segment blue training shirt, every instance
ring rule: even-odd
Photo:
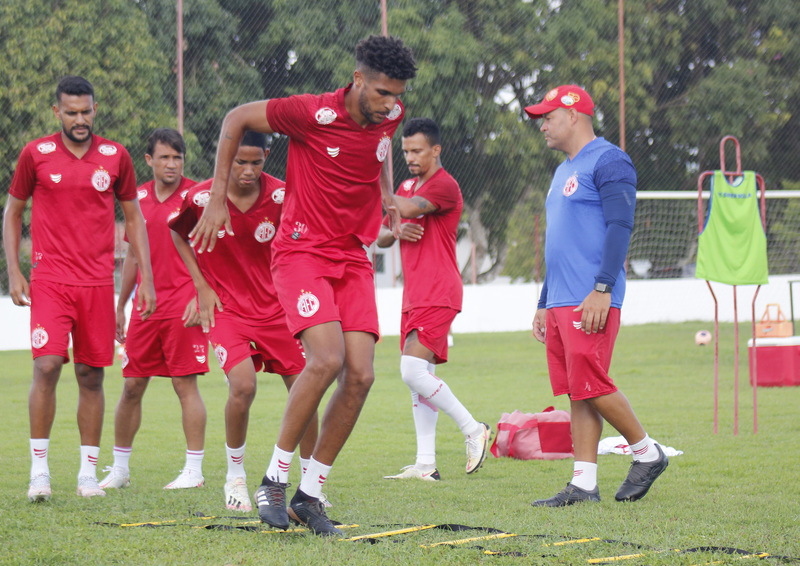
[[[538,308],[548,308],[579,305],[592,290],[596,281],[612,285],[611,306],[621,308],[625,292],[625,262],[635,210],[636,171],[629,156],[618,147],[602,138],[596,138],[580,150],[573,160],[567,159],[559,165],[552,180],[546,200],[546,230],[545,253],[546,273]]]

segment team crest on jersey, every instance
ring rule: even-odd
[[[185,198],[189,191],[189,189],[186,189],[180,193],[180,197],[182,200],[185,199]]]
[[[285,187],[281,187],[272,192],[271,197],[274,203],[279,204],[283,204],[285,196]]]
[[[315,115],[315,119],[319,125],[327,125],[332,123],[336,120],[337,116],[336,112],[332,108],[328,107],[323,107],[318,110]]]
[[[199,207],[206,207],[210,199],[210,190],[205,190],[199,192],[194,195],[193,200],[194,204]]]
[[[175,209],[177,210],[174,210],[169,214],[167,218],[167,222],[169,222],[178,217],[180,213],[180,209]]]
[[[270,241],[274,236],[276,232],[276,229],[273,223],[266,218],[265,221],[259,224],[256,228],[254,235],[256,240],[260,243],[264,243]]]
[[[62,178],[62,174],[50,174],[50,178],[52,182],[57,184],[61,182]]]
[[[197,361],[202,364],[206,362],[206,357],[205,346],[202,344],[194,344],[193,347],[195,356]]]
[[[118,150],[116,146],[108,144],[103,144],[98,147],[98,152],[106,156],[111,156],[117,154]]]
[[[391,145],[391,141],[389,137],[384,134],[379,143],[376,152],[376,156],[379,162],[384,162],[389,152]]]
[[[562,192],[564,196],[568,197],[575,193],[578,187],[578,183],[577,172],[567,179],[563,188]]]
[[[108,190],[111,184],[111,178],[108,172],[104,169],[100,168],[93,173],[91,180],[92,185],[97,191],[102,192]]]
[[[312,293],[303,291],[298,299],[297,305],[298,313],[303,317],[308,318],[316,314],[320,306],[318,298]]]
[[[329,155],[330,156],[334,158],[338,156],[340,152],[340,148],[338,147],[333,148],[331,147],[327,147],[326,150]]]
[[[214,348],[214,353],[216,357],[221,368],[223,368],[227,360],[227,352],[225,348],[221,344],[217,344]]]
[[[147,189],[141,189],[137,191],[137,196],[138,200],[141,200],[147,197],[148,193]]]
[[[398,118],[401,114],[402,112],[402,108],[399,103],[396,103],[391,112],[387,115],[387,119],[390,120],[394,120]]]
[[[46,330],[42,327],[37,325],[37,327],[32,331],[31,338],[31,343],[33,348],[38,349],[42,348],[47,344],[49,340],[49,336]]]
[[[408,180],[407,180],[403,183],[402,188],[403,190],[410,191],[413,187],[415,181],[414,179],[410,179]]]
[[[41,154],[45,155],[54,152],[56,149],[56,143],[52,141],[44,142],[37,145],[37,149]]]

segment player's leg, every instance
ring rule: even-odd
[[[56,409],[56,389],[63,365],[63,356],[46,355],[34,358],[33,369],[33,378],[29,395],[30,441],[31,464],[28,497],[31,502],[46,501],[50,499],[51,495],[49,461],[49,442]]]
[[[75,362],[75,370],[79,391],[77,415],[78,425],[81,441],[81,464],[78,476],[78,495],[85,497],[104,496],[105,492],[99,487],[97,479],[97,465],[105,406],[103,385],[104,373],[103,367],[94,367],[86,364]]]
[[[298,445],[300,456],[302,470],[304,475],[318,438],[319,430],[318,416],[316,411],[307,427],[305,432]],[[299,374],[294,375],[282,376],[288,393],[292,387],[299,377]]]
[[[247,431],[249,422],[249,412],[257,391],[257,383],[256,370],[252,357],[248,357],[232,367],[227,373],[229,388],[229,396],[225,407],[226,449],[227,471],[224,491],[227,508],[232,510],[251,511],[252,507],[247,488],[246,475],[244,463]]]
[[[182,425],[187,443],[185,466],[178,478],[167,486],[168,489],[195,487],[201,487],[204,482],[202,468],[206,422],[206,409],[198,388],[196,374],[172,378],[173,388],[179,399],[182,411]]]
[[[122,392],[115,411],[114,445],[113,450],[114,463],[106,477],[98,483],[102,489],[127,487],[130,483],[129,463],[131,455],[133,442],[141,423],[142,413],[142,399],[150,380],[146,377],[125,377]]]

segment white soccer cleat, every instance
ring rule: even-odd
[[[252,511],[252,506],[247,487],[246,480],[242,477],[237,477],[232,481],[224,483],[224,491],[227,509],[243,511]]]
[[[465,440],[467,461],[466,464],[466,473],[469,474],[476,472],[480,467],[484,461],[487,455],[489,447],[489,442],[491,435],[491,428],[484,423],[479,423],[483,429],[481,433],[475,436],[470,436]]]
[[[101,489],[118,489],[128,487],[130,486],[130,478],[129,471],[118,467],[107,467],[102,471],[110,473],[98,484]]]
[[[193,470],[186,469],[181,471],[180,475],[173,481],[165,486],[163,489],[168,490],[180,489],[197,488],[204,486],[204,477],[199,473]]]
[[[99,497],[103,497],[107,494],[99,486],[97,478],[94,476],[85,475],[85,476],[78,476],[77,495],[79,496],[87,498],[99,496]]]
[[[52,493],[50,485],[50,477],[49,473],[43,473],[30,478],[29,488],[27,496],[29,501],[33,503],[36,502],[49,501],[51,497]]]
[[[384,479],[419,479],[425,481],[438,481],[441,479],[438,470],[435,468],[428,471],[423,471],[413,465],[403,467],[401,473],[396,475],[384,476]]]

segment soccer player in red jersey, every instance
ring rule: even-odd
[[[227,203],[235,235],[223,233],[213,251],[195,256],[187,240],[209,201],[212,180],[205,181],[192,188],[184,201],[180,214],[170,222],[176,247],[191,273],[197,292],[201,325],[208,334],[214,352],[229,381],[229,395],[225,410],[227,463],[228,469],[224,490],[227,509],[250,511],[252,506],[247,487],[244,459],[249,413],[257,388],[256,372],[261,369],[281,375],[290,392],[305,363],[302,346],[288,329],[284,311],[277,299],[271,271],[271,250],[280,221],[285,191],[285,182],[262,172],[268,151],[265,134],[247,131],[235,155],[226,189]],[[301,461],[305,470],[317,438],[318,425],[315,413],[300,443]]]
[[[329,386],[338,379],[338,385],[327,405],[309,467],[289,505],[292,518],[319,535],[340,535],[326,514],[319,497],[333,462],[352,431],[374,378],[373,362],[375,342],[379,335],[372,266],[364,248],[376,240],[381,220],[381,202],[399,225],[386,159],[391,149],[391,139],[405,112],[398,98],[417,71],[411,51],[398,38],[371,36],[356,45],[356,66],[350,86],[320,95],[307,94],[245,104],[230,111],[223,122],[209,204],[191,236],[198,254],[213,250],[221,227],[231,234],[231,223],[225,203],[226,182],[238,144],[245,129],[289,136],[286,194],[282,220],[273,245],[273,272],[278,297],[285,310],[290,330],[302,341],[307,357],[305,368],[290,393],[273,456],[256,497],[261,521],[283,529],[290,523],[285,501],[289,466],[298,443]]]
[[[125,229],[140,265],[142,278],[136,311],[146,320],[155,310],[156,304],[146,229],[138,203],[133,165],[127,150],[120,144],[93,134],[93,123],[97,109],[92,85],[83,77],[67,76],[58,83],[53,111],[61,124],[61,132],[28,143],[21,152],[12,182],[4,215],[3,236],[12,301],[19,306],[31,306],[31,336],[33,359],[33,380],[29,398],[32,467],[28,496],[30,501],[49,500],[51,493],[48,457],[49,440],[56,408],[56,387],[64,363],[69,361],[69,340],[72,335],[75,370],[79,391],[77,418],[81,441],[81,464],[78,476],[78,496],[89,497],[106,495],[98,485],[96,471],[104,410],[103,369],[114,361],[114,197],[118,200],[125,218]],[[32,199],[31,225],[32,265],[30,284],[21,270],[19,260],[22,218],[28,199]]]
[[[414,118],[406,123],[403,130],[403,151],[410,173],[415,176],[403,182],[395,195],[402,222],[399,236],[404,285],[401,325],[401,377],[411,391],[413,415],[417,437],[417,458],[415,464],[404,468],[401,473],[384,479],[400,479],[413,478],[432,482],[440,479],[435,460],[435,437],[439,408],[455,421],[465,438],[467,460],[465,473],[470,474],[479,469],[486,457],[491,430],[486,424],[477,421],[451,391],[448,385],[434,374],[436,365],[447,362],[449,328],[462,306],[463,286],[456,258],[456,243],[457,229],[463,208],[463,199],[457,182],[442,166],[440,157],[442,149],[440,131],[437,123],[428,118]],[[389,247],[396,241],[387,219],[381,227],[377,243],[378,247]]]
[[[194,286],[188,271],[173,243],[168,221],[179,213],[183,197],[195,182],[182,176],[185,154],[185,143],[179,131],[168,128],[158,128],[148,138],[145,159],[153,171],[153,179],[138,188],[138,199],[146,224],[157,295],[160,303],[159,310],[145,321],[135,312],[126,331],[125,306],[137,282],[138,263],[133,253],[128,253],[123,263],[121,286],[116,315],[117,340],[125,346],[122,367],[124,386],[115,414],[114,464],[100,484],[102,489],[127,487],[130,483],[129,463],[134,438],[140,426],[142,415],[142,399],[152,376],[170,377],[175,391],[181,403],[183,427],[187,445],[185,466],[179,476],[164,488],[172,489],[199,487],[203,485],[202,465],[206,420],[206,410],[197,385],[197,375],[208,372],[207,353],[208,340],[199,325]]]

